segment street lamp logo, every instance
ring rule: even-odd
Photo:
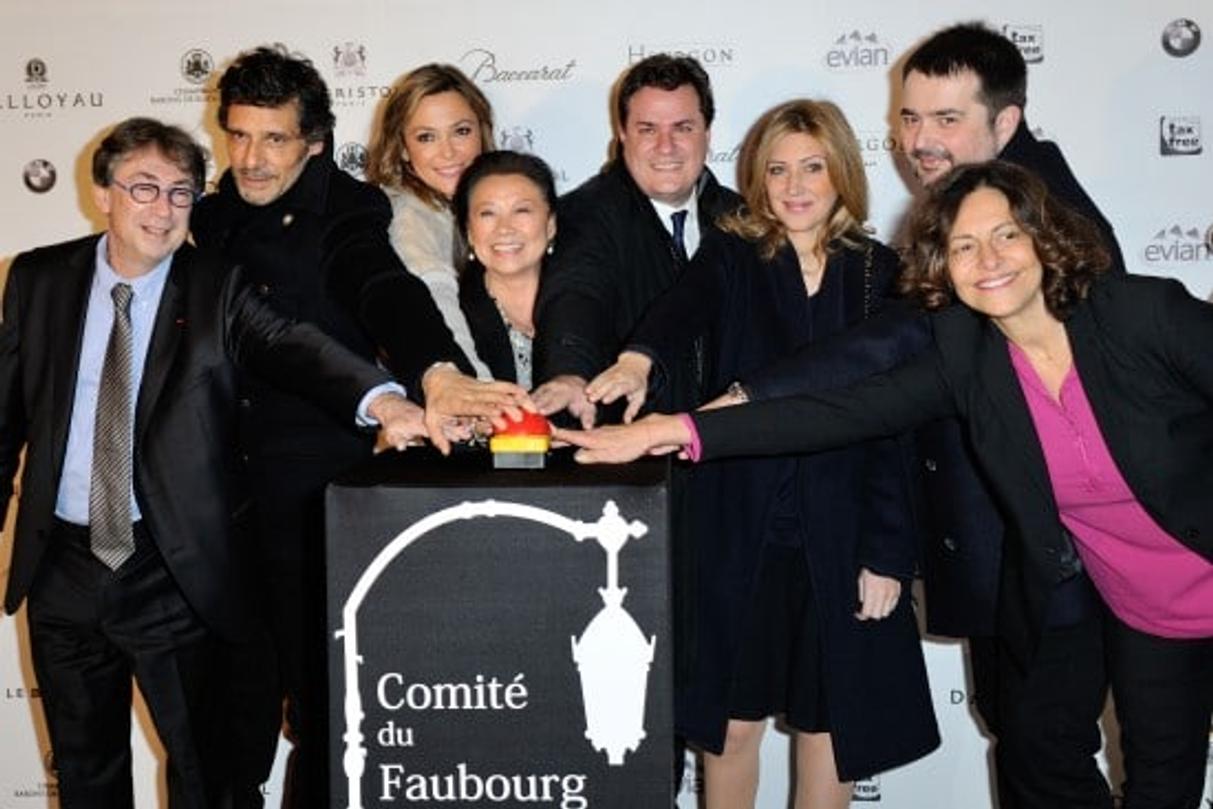
[[[1203,150],[1200,118],[1196,116],[1161,116],[1159,120],[1160,154],[1164,156],[1176,156],[1199,155]]]
[[[1164,28],[1161,39],[1162,48],[1170,55],[1179,58],[1186,57],[1192,53],[1199,47],[1201,40],[1201,33],[1200,28],[1192,19],[1180,18],[1171,22]]]
[[[214,60],[207,51],[195,48],[187,51],[182,57],[180,63],[180,70],[183,77],[191,84],[200,85],[205,84],[213,72],[214,66]]]
[[[643,522],[623,518],[614,500],[605,502],[600,519],[592,523],[574,520],[544,508],[515,502],[486,500],[462,503],[437,511],[410,525],[383,548],[363,571],[341,609],[341,624],[334,637],[342,643],[342,667],[345,691],[342,765],[347,785],[347,809],[363,809],[361,783],[366,767],[367,750],[362,725],[364,715],[359,674],[363,659],[359,644],[358,612],[378,578],[404,550],[423,536],[445,525],[471,519],[508,517],[543,524],[568,534],[576,543],[592,538],[606,554],[606,584],[596,591],[604,604],[579,637],[570,637],[571,657],[577,668],[586,724],[585,737],[595,751],[605,754],[610,766],[623,766],[626,753],[635,752],[645,737],[645,708],[648,678],[656,646],[656,635],[646,638],[634,618],[622,606],[628,590],[619,584],[619,553],[628,542],[645,536],[649,529]]]
[[[28,190],[40,194],[50,191],[55,184],[57,177],[57,172],[54,166],[50,161],[43,159],[35,159],[27,163],[23,170],[23,181]]]

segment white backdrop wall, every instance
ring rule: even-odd
[[[712,131],[711,168],[731,185],[738,144],[755,116],[772,104],[796,95],[833,99],[846,111],[863,147],[873,198],[872,224],[884,238],[893,233],[910,197],[893,136],[898,68],[908,48],[934,29],[958,20],[981,19],[1017,38],[1031,63],[1027,120],[1038,134],[1061,143],[1078,177],[1115,226],[1129,265],[1136,272],[1177,277],[1202,298],[1213,292],[1213,161],[1202,144],[1202,122],[1213,126],[1213,43],[1199,43],[1200,25],[1213,25],[1209,0],[1023,0],[1014,4],[967,0],[896,4],[874,0],[766,0],[737,4],[720,0],[515,2],[390,0],[109,0],[3,0],[0,15],[0,272],[23,249],[83,234],[100,226],[87,201],[88,156],[102,133],[118,120],[139,113],[180,123],[207,144],[218,145],[213,88],[218,72],[240,49],[281,40],[314,60],[334,92],[339,153],[356,174],[377,105],[396,76],[428,60],[455,63],[479,83],[496,109],[498,144],[534,151],[550,161],[566,191],[597,170],[607,153],[609,86],[627,64],[660,49],[697,55],[712,76],[719,115]],[[928,639],[925,644],[945,746],[922,762],[860,785],[855,803],[896,808],[989,806],[985,741],[973,725],[959,646]],[[46,733],[40,723],[22,616],[0,620],[0,809],[54,806]],[[135,732],[139,807],[158,806],[159,751],[145,720]],[[783,736],[770,734],[765,750],[762,807],[783,807],[788,755]],[[0,564],[7,566],[12,515],[0,546]],[[279,775],[266,787],[274,806]],[[217,150],[211,178],[224,166]]]

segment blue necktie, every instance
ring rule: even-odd
[[[671,214],[672,226],[672,233],[674,242],[678,256],[684,263],[688,261],[688,252],[686,248],[684,237],[686,220],[688,215],[688,210],[678,210]]]

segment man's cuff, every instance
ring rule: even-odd
[[[371,417],[368,411],[371,402],[380,395],[387,393],[396,393],[403,397],[406,393],[405,388],[397,382],[384,382],[370,389],[360,400],[356,412],[356,424],[360,427],[378,427],[378,421]]]

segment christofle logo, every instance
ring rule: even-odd
[[[1213,260],[1213,246],[1197,227],[1184,228],[1177,224],[1159,230],[1144,250],[1145,261],[1156,264],[1198,263]]]
[[[729,43],[681,43],[649,44],[628,44],[628,64],[633,64],[653,55],[663,53],[678,57],[689,57],[695,59],[702,66],[709,69],[732,66],[737,62],[736,47]]]
[[[879,776],[874,776],[870,778],[859,780],[855,782],[852,800],[858,802],[880,802],[882,798],[880,780]]]
[[[857,30],[837,36],[824,58],[825,65],[832,70],[850,70],[883,67],[887,68],[891,62],[890,49],[874,31],[864,34]]]
[[[474,48],[464,53],[458,60],[460,64],[473,80],[481,83],[504,82],[562,82],[570,80],[577,63],[575,59],[570,59],[564,64],[518,67],[514,64],[499,63],[497,54],[493,51],[485,48]]]
[[[25,80],[26,84],[33,88],[39,88],[43,86],[47,83],[47,66],[46,62],[39,58],[33,58],[27,61],[25,68]]]
[[[1192,19],[1178,18],[1167,25],[1162,32],[1161,41],[1162,47],[1169,55],[1179,58],[1186,57],[1192,53],[1199,47],[1201,40],[1201,29]]]
[[[1039,25],[1018,25],[1008,24],[1003,26],[1002,32],[1006,38],[1016,45],[1027,63],[1039,63],[1044,60],[1043,41],[1043,27]]]
[[[1203,150],[1201,131],[1201,119],[1197,116],[1161,116],[1159,120],[1159,134],[1160,154],[1164,156],[1179,156],[1200,155]]]
[[[348,41],[333,47],[332,52],[332,61],[336,77],[357,76],[362,76],[366,74],[366,50],[364,45]]]
[[[55,184],[57,177],[57,172],[54,166],[50,161],[40,158],[29,161],[23,169],[23,181],[28,190],[38,194],[45,193],[51,190]],[[14,689],[6,689],[6,693]]]
[[[195,48],[186,51],[180,59],[180,71],[183,78],[188,82],[195,85],[203,85],[209,79],[214,68],[214,60],[208,52],[201,49]]]
[[[367,150],[361,143],[353,142],[348,142],[343,144],[336,150],[335,157],[338,167],[357,179],[364,179],[367,162]]]

